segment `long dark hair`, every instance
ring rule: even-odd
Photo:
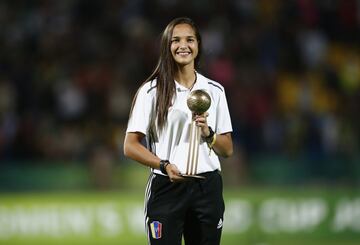
[[[172,103],[172,100],[175,94],[175,87],[174,78],[176,71],[177,67],[175,62],[172,56],[170,48],[171,44],[171,40],[174,27],[179,24],[187,24],[191,26],[195,33],[198,43],[198,54],[195,60],[195,68],[198,68],[202,47],[202,43],[200,34],[193,20],[187,17],[181,17],[173,20],[167,25],[163,32],[161,37],[160,50],[160,54],[157,65],[152,73],[146,80],[144,83],[157,79],[156,86],[157,91],[156,100],[156,111],[157,123],[158,129],[162,129],[166,123],[166,119],[168,114],[168,110]]]

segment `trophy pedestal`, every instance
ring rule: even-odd
[[[204,176],[197,175],[198,162],[199,152],[199,147],[201,139],[201,129],[196,123],[193,118],[190,126],[189,145],[186,173],[181,176],[187,178],[205,179]],[[208,93],[203,90],[194,90],[189,96],[187,100],[187,104],[191,112],[195,115],[195,114],[200,115],[207,111],[211,103],[211,99]]]

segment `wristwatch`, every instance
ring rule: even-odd
[[[209,126],[208,126],[210,133],[206,138],[205,136],[205,141],[210,144],[213,140],[214,134],[215,134],[211,127]]]
[[[167,175],[166,168],[166,166],[170,164],[169,160],[160,160],[160,170],[163,174]]]

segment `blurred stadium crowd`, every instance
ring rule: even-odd
[[[194,19],[202,33],[204,50],[200,72],[223,84],[226,89],[232,116],[236,148],[242,157],[234,156],[233,162],[240,161],[250,164],[251,156],[268,154],[301,157],[315,161],[334,158],[346,160],[359,155],[360,124],[360,1],[263,0],[253,1],[241,0],[191,1],[169,0],[96,1],[82,0],[64,0],[60,1],[0,1],[0,162],[7,164],[45,160],[86,161],[91,156],[103,155],[115,159],[122,159],[122,144],[132,98],[137,88],[151,72],[157,61],[160,32],[172,18],[185,15]],[[354,170],[353,166],[348,168],[349,173]]]

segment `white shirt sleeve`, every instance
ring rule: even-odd
[[[146,83],[145,85],[140,88],[137,93],[133,109],[132,110],[129,120],[126,132],[140,132],[146,135],[150,122],[151,118],[152,104],[152,98],[149,92],[148,91],[149,89]]]
[[[216,119],[217,123],[216,124],[216,129],[215,131],[217,134],[221,134],[231,132],[233,131],[232,126],[230,115],[227,102],[225,91],[220,94],[219,103],[217,108]]]

